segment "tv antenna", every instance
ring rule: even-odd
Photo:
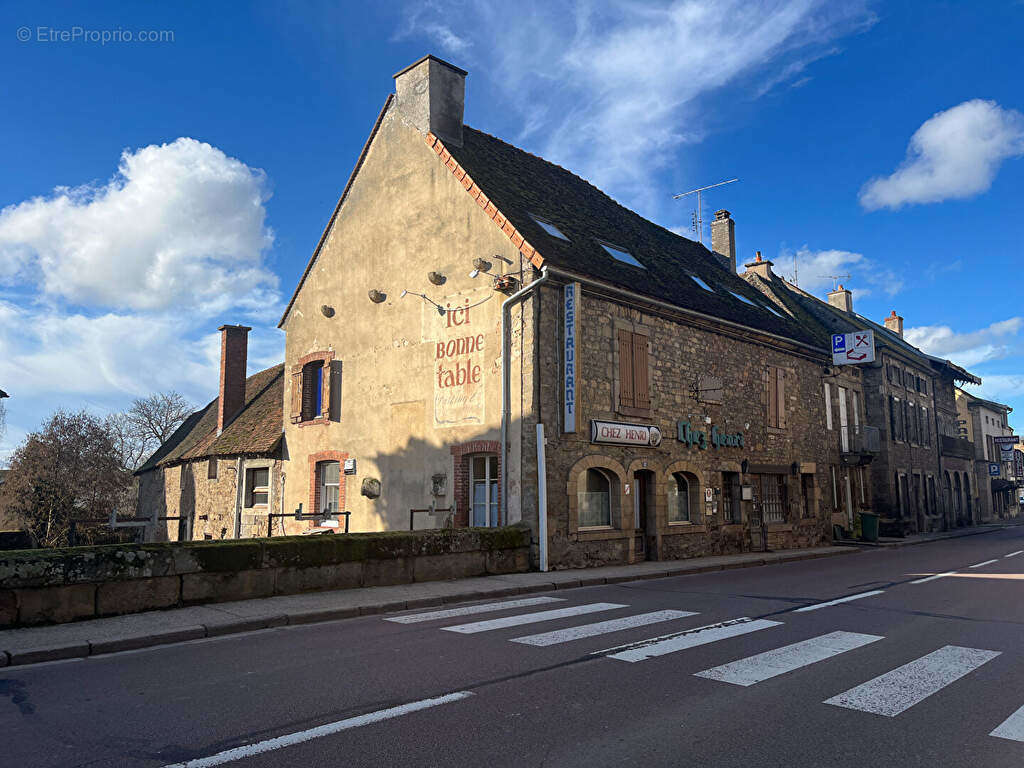
[[[737,178],[729,180],[691,190],[686,192],[673,195],[673,199],[678,199],[695,193],[697,197],[697,209],[695,217],[693,217],[693,227],[696,231],[698,235],[698,241],[703,244],[702,194],[701,193],[709,189],[736,182],[740,179]]]
[[[819,277],[831,279],[833,280],[833,291],[838,290],[839,285],[838,280],[843,278],[847,279],[851,279],[851,275],[847,274],[843,275],[822,275]]]

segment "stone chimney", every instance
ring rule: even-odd
[[[898,316],[895,310],[893,310],[890,316],[884,319],[885,327],[890,331],[896,334],[903,339],[904,319],[902,316]]]
[[[724,209],[716,211],[715,218],[711,223],[711,230],[712,250],[724,258],[731,272],[736,273],[735,221],[731,217],[730,212]]]
[[[247,356],[247,335],[251,328],[243,326],[225,325],[218,328],[221,334],[220,387],[219,391],[217,432],[218,436],[223,430],[241,410],[245,403],[245,391]]]
[[[848,313],[852,313],[852,293],[841,284],[839,284],[837,289],[826,294],[830,305]]]
[[[752,272],[765,280],[770,280],[772,276],[773,261],[763,259],[760,251],[756,251],[755,260],[744,265],[746,270]]]
[[[402,115],[423,134],[430,132],[448,143],[461,147],[464,110],[465,80],[467,72],[431,55],[427,55],[394,75],[398,107]]]

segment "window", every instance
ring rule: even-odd
[[[714,293],[714,290],[704,280],[699,277],[695,275],[690,275],[691,279],[703,289],[706,291]]]
[[[597,242],[614,258],[619,261],[645,270],[645,266],[641,263],[628,252],[622,249],[600,241]]]
[[[830,468],[830,472],[832,492],[832,506],[834,509],[838,509],[838,494],[837,471],[836,466],[832,465]]]
[[[921,444],[926,446],[930,444],[930,424],[928,420],[928,409],[922,405],[920,412],[922,429],[921,432]]]
[[[770,306],[764,304],[762,308],[781,319],[785,319],[783,315]]]
[[[740,474],[735,472],[722,472],[722,502],[726,523],[742,523]]]
[[[211,457],[208,461],[208,465],[207,478],[212,480],[217,479],[218,475],[218,466],[216,458]]]
[[[805,518],[815,517],[814,500],[814,483],[815,477],[811,474],[803,474],[801,477],[801,492],[803,504],[803,508],[802,513]]]
[[[648,335],[619,328],[617,335],[618,348],[619,410],[626,414],[649,411],[651,407],[649,381],[648,348]]]
[[[317,514],[327,517],[336,516],[339,512],[340,482],[340,461],[325,461],[317,464],[318,488],[318,498],[319,506]]]
[[[585,475],[578,494],[579,527],[611,527],[611,491],[612,485],[605,471],[595,468],[585,470]]]
[[[264,506],[268,504],[269,494],[269,478],[270,470],[266,467],[261,468],[251,468],[245,470],[246,507]]]
[[[698,481],[691,473],[677,472],[672,475],[669,484],[668,511],[668,523],[693,523],[692,514],[699,509],[697,496],[698,492]]]
[[[766,376],[767,400],[767,426],[782,429],[786,428],[785,372],[783,368],[772,366],[768,366]]]
[[[824,389],[825,409],[826,417],[826,426],[828,430],[833,430],[833,423],[831,403],[831,387],[829,382],[824,382]]]
[[[785,523],[787,518],[787,493],[785,477],[781,475],[771,474],[756,475],[760,482],[763,511],[763,519],[765,523]]]
[[[568,242],[569,238],[562,233],[553,223],[530,213],[531,218],[548,234],[554,237]]]
[[[321,423],[327,419],[340,421],[342,362],[334,360],[334,352],[327,351],[304,356],[292,367],[291,406],[290,418],[292,423],[314,422]]]
[[[498,469],[498,458],[495,454],[469,457],[470,467],[470,508],[471,512],[470,525],[476,527],[492,527],[498,525],[498,490],[499,486]]]
[[[320,361],[314,361],[303,366],[302,373],[302,421],[308,421],[318,417],[322,413],[323,366]]]
[[[740,301],[745,303],[751,306],[757,306],[755,303],[746,297],[732,291],[729,291],[730,294]]]

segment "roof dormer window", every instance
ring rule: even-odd
[[[565,235],[551,222],[533,214],[529,214],[532,219],[549,235],[567,242],[569,242],[569,238]]]
[[[621,248],[598,240],[598,242],[615,260],[643,269],[647,268],[628,252]]]

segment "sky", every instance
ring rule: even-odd
[[[1011,425],[1024,416],[1024,310],[1017,300],[1016,260],[1024,251],[1024,100],[1019,59],[1024,2],[882,2],[863,0],[678,0],[674,2],[518,2],[514,8],[481,0],[396,2],[113,3],[7,2],[0,5],[0,71],[4,72],[0,133],[0,388],[10,393],[0,462],[57,408],[112,413],[151,393],[175,389],[200,406],[216,396],[220,324],[250,324],[250,372],[282,360],[284,337],[275,326],[324,228],[398,70],[430,52],[467,70],[466,123],[567,167],[650,219],[692,238],[693,196],[673,201],[673,194],[732,178],[740,179],[703,196],[705,222],[721,207],[733,212],[740,264],[760,251],[802,287],[824,297],[835,277],[853,291],[855,311],[880,321],[894,309],[905,318],[908,340],[970,369],[985,381],[977,392],[1015,407]]]

